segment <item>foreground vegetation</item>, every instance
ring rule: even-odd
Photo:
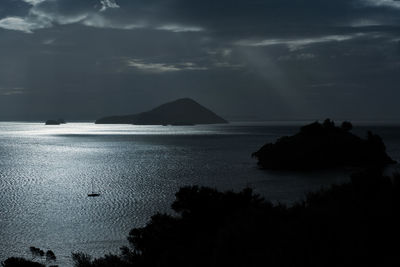
[[[290,207],[266,201],[248,189],[238,192],[222,192],[209,188],[195,186],[182,188],[176,195],[172,208],[178,215],[155,214],[145,228],[132,229],[128,237],[130,247],[121,248],[121,255],[109,255],[96,259],[82,253],[72,255],[75,267],[129,266],[283,266],[400,266],[396,243],[399,239],[400,229],[399,225],[400,197],[400,174],[389,178],[377,170],[370,170],[352,176],[351,181],[341,185],[335,185],[325,190],[308,194],[305,200]],[[9,264],[6,260],[2,266],[29,266],[27,265]]]

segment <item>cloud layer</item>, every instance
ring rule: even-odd
[[[118,0],[2,0],[0,4],[0,58],[0,89],[0,118],[41,119],[56,112],[60,117],[83,118],[95,118],[101,115],[136,112],[178,97],[194,97],[223,115],[267,119],[295,119],[323,117],[354,118],[362,119],[377,118],[400,119],[400,111],[395,100],[400,94],[398,90],[400,61],[400,2],[393,0],[263,0],[214,1],[154,0],[140,1]],[[73,111],[68,103],[75,103]]]

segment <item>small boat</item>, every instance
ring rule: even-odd
[[[100,193],[98,193],[94,192],[93,186],[94,188],[93,183],[93,178],[91,181],[91,186],[92,188],[91,193],[90,193],[86,196],[91,197],[99,197],[100,195]]]

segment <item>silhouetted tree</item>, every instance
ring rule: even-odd
[[[29,249],[32,255],[33,260],[31,261],[23,258],[15,257],[8,258],[5,262],[2,263],[3,266],[13,267],[14,266],[30,266],[35,267],[46,266],[42,264],[34,261],[37,257],[42,258],[46,255],[46,261],[48,262],[55,261],[56,257],[53,251],[49,250],[46,253],[42,250],[33,246],[32,245]],[[48,267],[54,267],[57,265],[52,265]]]
[[[346,121],[344,121],[343,123],[342,121],[341,128],[346,131],[351,131],[353,127],[353,126],[350,122]]]
[[[128,262],[123,260],[122,257],[116,255],[112,255],[110,254],[100,258],[96,259],[93,260],[92,257],[86,254],[82,253],[73,253],[72,255],[72,259],[75,267],[125,267],[130,266]]]
[[[49,261],[56,261],[56,257],[53,251],[49,250],[46,252],[46,260]]]
[[[37,248],[32,246],[30,247],[30,251],[31,253],[33,258],[39,257],[43,257],[45,254],[45,252],[39,248]]]
[[[72,260],[73,262],[75,267],[88,267],[92,266],[92,258],[90,255],[83,253],[72,253]]]
[[[335,127],[335,125],[334,121],[333,121],[328,118],[329,119],[326,119],[323,123],[323,127],[327,129],[330,129]]]

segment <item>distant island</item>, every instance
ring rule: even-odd
[[[66,124],[66,123],[65,119],[61,118],[60,117],[57,121],[61,124]]]
[[[101,118],[95,121],[96,124],[124,124],[147,125],[185,125],[208,124],[213,124],[228,123],[227,121],[190,98],[177,99],[178,100],[161,105],[149,111],[137,114],[116,116],[112,116]]]
[[[307,170],[337,167],[349,167],[382,166],[397,163],[387,155],[385,146],[380,136],[368,132],[367,139],[363,139],[351,133],[352,125],[350,122],[343,122],[341,127],[336,127],[333,121],[327,119],[323,123],[315,122],[301,128],[299,133],[292,136],[286,136],[279,139],[274,143],[270,143],[265,145],[259,150],[252,155],[258,159],[258,164],[265,169],[288,170]]]
[[[45,123],[45,125],[55,125],[66,124],[65,120],[61,118],[60,119],[54,120],[47,120]]]
[[[47,120],[45,123],[45,125],[61,125],[59,124],[61,123],[56,120]]]

